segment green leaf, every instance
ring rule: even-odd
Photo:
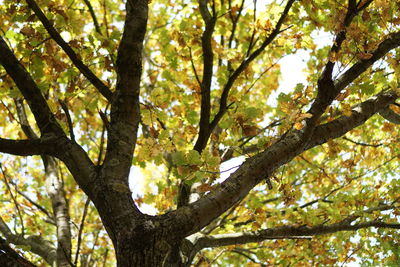
[[[172,154],[172,160],[174,164],[178,166],[185,165],[189,162],[186,160],[185,153],[181,151],[177,151],[173,153]]]
[[[193,150],[190,150],[187,155],[187,158],[188,164],[194,165],[198,165],[201,164],[201,159],[200,155],[197,151]]]

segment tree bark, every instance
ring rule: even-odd
[[[117,267],[138,266],[148,266],[155,267],[159,266],[168,267],[174,267],[185,266],[179,246],[180,242],[170,240],[165,234],[151,233],[146,233],[146,231],[139,231],[138,236],[130,238],[128,232],[127,235],[121,234],[115,246],[116,251]],[[175,236],[171,232],[169,236]]]

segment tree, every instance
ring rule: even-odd
[[[2,0],[0,9],[1,31],[0,47],[1,123],[0,133],[2,209],[0,231],[7,243],[2,240],[1,260],[30,265],[13,248],[35,264],[65,266],[177,266],[221,264],[275,266],[334,265],[359,260],[367,264],[394,264],[399,261],[399,168],[399,133],[400,113],[398,81],[400,70],[400,5],[399,1],[369,0],[269,1],[262,3],[240,0],[157,1],[133,0],[124,1],[94,0],[72,1],[34,0],[18,1]],[[306,71],[307,82],[276,94],[280,80],[279,60],[301,51],[309,54]],[[221,163],[238,157],[246,158],[225,180],[221,178]],[[330,45],[316,42],[321,34],[333,37]],[[158,215],[146,214],[143,204],[154,205]],[[141,191],[133,186],[140,178],[147,186]]]

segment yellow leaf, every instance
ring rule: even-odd
[[[303,123],[299,122],[298,122],[294,124],[294,128],[298,130],[300,130],[304,127]]]
[[[391,105],[393,104],[389,105],[389,108],[393,111],[400,114],[400,107],[396,105]],[[399,89],[399,96],[400,94],[400,87]]]
[[[308,113],[302,113],[301,115],[300,113],[296,119],[296,121],[301,121],[307,118],[311,118],[312,116],[312,114]]]
[[[394,124],[386,122],[383,124],[382,130],[386,132],[392,132],[394,129]]]
[[[398,87],[396,87],[394,88],[391,89],[398,95],[396,96],[400,96],[400,88]]]
[[[343,104],[341,105],[342,111],[342,113],[346,116],[351,116],[352,114],[352,109],[350,105],[348,104]]]

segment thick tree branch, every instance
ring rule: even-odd
[[[379,112],[379,116],[380,115],[387,120],[392,123],[396,124],[400,124],[400,114],[398,114],[392,110],[388,107]]]
[[[50,197],[51,201],[54,218],[57,228],[56,227],[57,247],[57,261],[58,265],[63,266],[69,266],[71,259],[72,240],[70,222],[69,209],[63,184],[60,179],[58,172],[58,163],[56,159],[52,157],[46,156],[42,156],[45,167],[46,190]]]
[[[199,0],[199,6],[200,12],[205,23],[205,30],[202,35],[201,40],[202,40],[203,62],[203,75],[201,85],[201,109],[198,138],[193,149],[201,153],[206,146],[210,133],[211,98],[210,96],[211,85],[213,74],[213,66],[214,56],[212,46],[212,37],[214,30],[216,22],[216,17],[211,15],[208,9],[207,5],[207,1],[203,0]]]
[[[308,112],[314,116],[307,120],[307,124],[310,128],[314,124],[343,88],[339,89],[335,84],[332,78],[333,71],[335,64],[335,60],[331,58],[335,58],[339,52],[341,48],[342,44],[346,38],[347,28],[351,23],[353,19],[360,11],[368,6],[372,1],[367,1],[360,9],[354,0],[348,0],[348,6],[347,11],[343,22],[341,28],[338,33],[334,41],[329,53],[329,58],[318,80],[318,91],[317,96],[310,109]]]
[[[10,247],[4,239],[0,237],[0,265],[3,266],[8,266],[29,267],[35,267],[37,266],[33,264],[18,254],[15,250]]]
[[[96,202],[94,202],[100,214],[107,214],[109,219],[103,221],[106,227],[113,225],[117,228],[119,223],[116,218],[126,219],[128,224],[133,222],[134,218],[127,219],[130,216],[142,215],[134,203],[129,189],[128,178],[136,143],[138,127],[140,120],[140,105],[139,100],[141,76],[142,72],[142,58],[143,42],[146,31],[148,14],[148,1],[144,0],[128,0],[126,3],[126,14],[123,34],[119,45],[116,65],[117,77],[116,92],[111,107],[110,120],[106,152],[103,165],[100,174],[100,185],[103,189],[99,193],[99,197],[103,198],[102,206],[98,206]],[[112,232],[110,237],[114,239]]]
[[[127,156],[127,163],[122,167],[125,169],[130,166],[136,139],[138,125],[140,121],[140,109],[139,104],[140,82],[142,70],[142,53],[144,36],[146,31],[148,7],[146,0],[131,0],[126,3],[127,11],[123,35],[118,50],[117,65],[117,78],[116,95],[111,108],[109,131],[109,139],[107,148],[106,161],[109,161],[111,157],[119,155]]]
[[[337,138],[343,135],[349,131],[364,123],[366,121],[372,116],[388,106],[388,105],[393,103],[399,96],[395,92],[391,91],[387,91],[379,94],[372,98],[365,101],[360,104],[353,107],[351,116],[343,116],[336,119],[330,122],[316,127],[311,138],[306,147],[306,150],[310,148],[324,143],[331,139]]]
[[[42,155],[46,154],[51,153],[48,146],[54,145],[54,143],[50,140],[39,139],[27,140],[15,140],[0,138],[0,152],[14,155],[23,156]]]
[[[343,116],[333,121],[317,127],[315,129],[310,137],[304,138],[304,133],[301,131],[291,131],[264,151],[248,159],[232,174],[214,190],[197,201],[172,212],[180,220],[174,225],[181,230],[182,234],[188,235],[199,230],[224,212],[236,203],[244,198],[252,188],[264,179],[268,178],[276,169],[288,162],[304,151],[326,142],[330,139],[339,137],[354,128],[362,124],[369,118],[396,100],[399,96],[393,91],[383,92],[355,107],[351,116]]]
[[[381,42],[377,49],[373,52],[371,58],[363,60],[361,60],[353,65],[353,66],[344,73],[334,82],[335,90],[338,93],[346,87],[357,78],[371,66],[380,59],[391,50],[395,48],[400,46],[400,32],[396,32],[389,35],[388,38]]]
[[[15,56],[2,37],[0,37],[0,62],[14,81],[24,97],[26,99],[40,129],[42,134],[50,133],[63,136],[64,132],[56,120],[35,82],[23,66]]]
[[[14,234],[12,232],[0,216],[0,231],[8,242],[15,245],[21,245],[30,247],[30,251],[38,255],[44,259],[49,265],[53,266],[56,261],[56,250],[49,241],[44,240],[41,236],[30,236],[25,238],[20,235]]]
[[[329,234],[341,231],[355,231],[360,229],[373,227],[377,228],[400,229],[400,224],[385,223],[378,220],[355,224],[351,224],[351,222],[345,221],[338,223],[329,225],[305,226],[286,226],[262,230],[255,232],[247,232],[200,237],[195,244],[197,251],[209,247],[216,247],[232,245],[245,244],[253,242],[261,242],[270,239],[284,239],[301,238],[319,235]]]
[[[52,38],[64,51],[68,56],[73,63],[79,70],[89,81],[92,85],[96,87],[101,94],[110,102],[112,101],[113,94],[107,86],[86,66],[72,48],[67,44],[48,19],[34,0],[26,0],[29,6],[34,12],[43,25],[46,30]]]

